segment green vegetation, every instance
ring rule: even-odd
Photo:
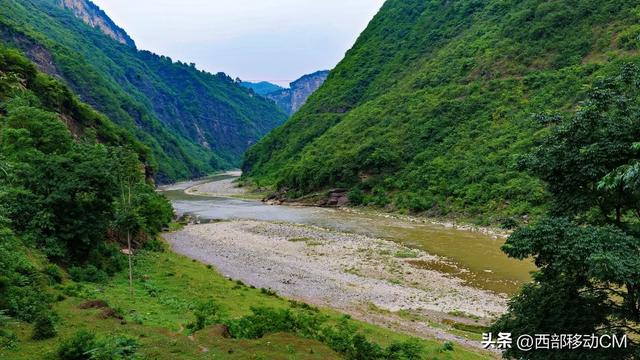
[[[57,0],[8,0],[0,2],[0,41],[20,49],[49,74],[62,78],[83,100],[108,116],[113,122],[129,131],[150,149],[150,154],[145,158],[149,171],[156,170],[156,179],[162,182],[206,175],[218,169],[239,165],[242,154],[248,145],[285,120],[286,116],[270,102],[252,94],[223,73],[215,75],[200,71],[192,64],[176,63],[169,58],[138,50],[132,46],[119,43],[76,18],[72,12],[62,9]]]
[[[138,247],[161,232],[173,216],[171,206],[165,198],[155,193],[154,188],[146,183],[145,170],[139,159],[147,154],[147,149],[118,129],[107,119],[76,99],[63,84],[35,70],[34,65],[15,50],[0,48],[0,205],[0,307],[5,315],[34,324],[33,339],[40,340],[55,337],[54,314],[49,307],[55,299],[45,288],[63,281],[64,273],[55,263],[69,268],[69,275],[97,282],[122,269],[119,244],[126,229]],[[119,201],[125,188],[130,202],[128,219],[135,227],[125,229],[119,219]]]
[[[0,357],[21,360],[39,359],[48,356],[59,359],[71,359],[74,354],[85,353],[87,349],[114,349],[122,352],[133,348],[138,358],[177,359],[335,359],[354,358],[355,351],[371,351],[400,354],[416,349],[421,349],[421,357],[391,357],[397,359],[480,360],[488,357],[456,346],[449,350],[451,345],[433,340],[413,340],[407,336],[347,318],[330,310],[320,309],[305,304],[263,294],[261,290],[238,284],[204,265],[171,252],[139,251],[134,258],[134,297],[129,296],[128,271],[121,271],[104,283],[77,283],[67,280],[49,290],[52,296],[62,295],[64,299],[53,304],[53,309],[58,315],[56,322],[59,335],[53,339],[37,341],[31,339],[31,326],[23,322],[15,321],[5,329],[17,335],[15,347],[0,350]],[[104,316],[115,312],[123,317]]]
[[[148,184],[140,157],[147,150],[103,116],[75,98],[63,84],[37,71],[34,65],[15,50],[0,47],[0,358],[77,360],[168,359],[226,358],[233,359],[436,359],[483,359],[484,355],[461,349],[452,350],[437,341],[418,340],[374,326],[358,322],[330,311],[283,299],[271,290],[254,288],[225,278],[207,266],[164,250],[166,246],[157,237],[163,229],[180,227],[169,223],[174,215],[168,201]],[[127,258],[121,251],[124,247],[133,250],[130,270],[126,268]]]
[[[523,215],[538,216],[544,212],[548,197],[542,182],[516,167],[517,154],[525,154],[546,131],[531,115],[546,111],[566,113],[584,96],[585,86],[598,77],[611,73],[623,59],[637,58],[640,10],[635,3],[622,0],[591,1],[583,0],[558,1],[532,0],[447,1],[389,0],[339,65],[332,72],[327,81],[285,125],[273,131],[246,154],[244,166],[245,175],[263,186],[270,185],[296,196],[337,187],[349,189],[353,205],[370,205],[438,216],[456,215],[472,217],[484,223],[500,223],[512,218],[522,223]]]
[[[402,250],[395,253],[395,257],[398,258],[417,258],[418,256],[417,252],[410,250],[406,249],[408,250]]]
[[[535,275],[536,282],[525,286],[520,294],[510,301],[509,312],[492,327],[495,332],[510,332],[516,337],[522,334],[572,334],[629,335],[629,349],[581,349],[569,351],[542,350],[524,353],[514,348],[507,351],[507,357],[517,359],[636,359],[640,351],[637,342],[640,331],[640,263],[638,253],[640,246],[640,171],[640,146],[637,142],[640,137],[640,72],[635,65],[625,65],[618,76],[599,81],[589,93],[587,99],[571,117],[539,116],[550,128],[549,133],[532,153],[521,159],[520,165],[545,182],[552,196],[549,216],[532,225],[517,230],[508,240],[503,249],[509,256],[519,259],[534,258],[539,270]]]

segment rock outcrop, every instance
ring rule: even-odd
[[[73,14],[87,24],[98,29],[108,36],[119,42],[135,48],[135,43],[131,37],[121,28],[114,23],[107,15],[107,14],[96,5],[90,1],[86,0],[58,0],[59,5],[64,8],[68,9],[73,12]]]
[[[288,114],[291,115],[298,111],[306,102],[309,97],[323,84],[331,71],[319,71],[312,74],[306,75],[295,81],[290,84],[290,88],[277,91],[266,95],[266,97],[272,100],[282,109]]]

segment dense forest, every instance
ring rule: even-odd
[[[172,220],[173,212],[169,203],[147,181],[142,161],[150,151],[127,133],[119,129],[105,117],[81,102],[59,81],[37,71],[35,66],[17,51],[1,47],[0,55],[0,307],[4,311],[3,316],[35,324],[33,338],[45,339],[55,336],[54,321],[57,315],[50,309],[55,299],[46,288],[63,280],[64,267],[74,279],[103,279],[124,268],[126,260],[120,253],[121,246],[127,246],[127,234],[137,248],[149,243]],[[0,343],[12,342],[12,335],[0,329]]]
[[[510,1],[457,1],[389,0],[322,86],[295,116],[248,151],[244,165],[245,174],[262,186],[275,186],[292,198],[336,187],[350,189],[350,202],[355,205],[371,205],[435,216],[466,216],[488,223],[523,221],[523,216],[542,215],[550,198],[542,182],[517,166],[517,155],[527,153],[547,131],[534,114],[559,115],[569,113],[580,100],[594,80],[615,72],[626,59],[637,59],[640,11],[635,3],[621,0],[595,1]]]
[[[245,149],[274,127],[282,123],[286,117],[269,101],[254,95],[223,73],[211,74],[198,70],[195,65],[176,62],[169,58],[138,50],[131,44],[123,44],[88,25],[54,0],[2,0],[0,4],[3,15],[0,19],[0,39],[21,49],[44,71],[63,80],[86,102],[108,116],[116,124],[129,130],[151,150],[150,165],[157,170],[157,179],[162,182],[204,175],[218,169],[238,166]]]

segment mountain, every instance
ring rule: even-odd
[[[136,49],[126,32],[118,27],[96,6],[88,0],[0,0],[0,41],[20,49],[43,71],[64,81],[81,99],[109,117],[114,122],[132,133],[151,150],[148,166],[157,169],[157,181],[164,182],[204,175],[215,170],[239,165],[244,151],[270,130],[284,122],[286,116],[271,102],[238,85],[224,73],[212,74],[198,70],[195,65],[176,62],[167,57]]]
[[[267,98],[272,100],[282,109],[287,113],[291,115],[298,111],[306,102],[309,97],[324,83],[330,71],[319,71],[312,74],[306,75],[295,81],[290,84],[290,88],[279,90],[266,94]]]
[[[119,42],[130,46],[135,47],[135,43],[131,37],[121,28],[114,23],[107,15],[104,11],[90,1],[80,0],[58,0],[60,5],[65,8],[69,9],[73,12],[75,16],[79,18],[87,24],[102,31],[106,35]]]
[[[4,120],[20,113],[29,114],[31,125],[47,126],[47,122],[37,119],[37,115],[41,115],[50,122],[65,129],[64,132],[68,133],[77,141],[81,140],[88,143],[98,143],[113,147],[124,147],[134,150],[141,161],[146,163],[151,155],[148,148],[134,138],[128,131],[115,125],[104,115],[97,112],[88,105],[83,103],[60,81],[37,70],[36,66],[17,50],[6,48],[0,44],[0,102],[2,110],[0,118]],[[27,121],[15,119],[0,123],[0,131],[4,128],[19,125],[24,126]],[[32,130],[32,135],[45,137],[41,133],[35,134]],[[5,154],[0,154],[0,162],[4,160]],[[10,134],[6,132],[6,139],[12,139]],[[51,141],[58,142],[61,140],[53,137]]]
[[[547,198],[541,183],[518,170],[518,158],[529,152],[547,128],[533,116],[542,113],[562,115],[575,108],[594,79],[616,71],[623,62],[639,60],[640,10],[637,3],[621,0],[590,1],[506,0],[466,1],[388,0],[324,84],[284,126],[277,128],[247,152],[244,165],[245,176],[263,185],[273,185],[293,197],[333,188],[349,188],[351,204],[368,204],[437,216],[455,215],[473,217],[487,224],[504,218],[542,213]]]
[[[264,81],[256,83],[248,82],[244,81],[239,84],[246,88],[251,89],[257,94],[263,96],[283,89],[281,86]]]

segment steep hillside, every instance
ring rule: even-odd
[[[312,74],[306,75],[295,81],[290,84],[290,88],[278,90],[265,95],[267,98],[272,100],[282,109],[288,114],[292,115],[296,112],[305,104],[307,100],[325,81],[330,71],[319,71]]]
[[[30,108],[53,116],[59,122],[65,126],[67,130],[76,141],[97,142],[107,146],[126,147],[134,150],[141,161],[147,163],[151,155],[148,148],[134,138],[130,133],[114,124],[106,117],[80,101],[63,83],[56,79],[38,71],[33,63],[17,50],[6,48],[0,44],[0,136],[4,135],[2,131],[6,126],[5,122],[12,111]],[[0,166],[2,160],[10,154],[0,154]]]
[[[131,37],[127,34],[125,30],[116,25],[108,16],[108,15],[92,2],[83,0],[58,0],[60,5],[65,8],[69,9],[73,12],[75,16],[79,18],[87,24],[95,28],[97,28],[105,34],[120,43],[135,47],[135,43]]]
[[[177,179],[202,175],[217,169],[238,165],[243,152],[269,130],[283,122],[286,117],[269,101],[254,95],[234,82],[230,77],[222,73],[215,75],[200,71],[192,64],[175,63],[169,58],[153,54],[147,51],[138,51],[113,22],[88,0],[0,0],[0,40],[22,49],[43,71],[62,79],[85,101],[111,118],[114,122],[130,131],[150,148],[157,162],[158,180],[165,182]]]
[[[636,3],[622,0],[591,1],[583,0],[500,0],[432,1],[418,0],[388,0],[326,82],[291,120],[270,134],[247,153],[244,167],[245,173],[263,185],[270,184],[287,190],[289,198],[337,186],[351,189],[350,197],[352,204],[372,204],[434,215],[467,215],[493,222],[508,217],[540,213],[547,197],[540,183],[517,169],[518,155],[527,152],[544,131],[544,125],[532,116],[538,113],[563,113],[573,108],[582,97],[586,84],[630,59],[638,60],[640,8]]]

